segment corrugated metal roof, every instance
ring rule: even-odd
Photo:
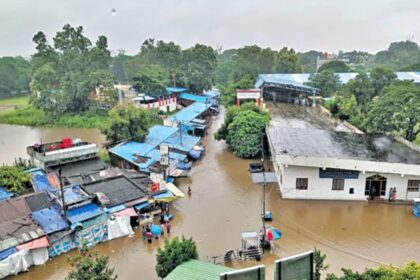
[[[77,185],[73,186],[69,186],[65,188],[64,189],[64,200],[66,205],[74,204],[85,201],[89,199],[89,196]],[[58,200],[61,204],[61,189],[57,189],[49,193],[54,195]]]
[[[181,93],[180,95],[180,99],[183,99],[195,102],[206,103],[210,102],[209,101],[209,97],[207,96],[198,95],[187,93]]]
[[[173,127],[159,125],[155,125],[149,129],[148,135],[146,137],[144,142],[151,145],[155,147],[159,145],[172,135],[177,132],[177,128]]]
[[[166,90],[169,93],[179,93],[184,92],[188,89],[185,88],[175,87],[167,87]]]
[[[48,168],[49,171],[57,172],[60,168],[61,170],[62,176],[66,177],[83,173],[85,174],[89,172],[105,169],[105,165],[103,161],[102,161],[98,158],[94,158],[92,159],[84,160],[65,164],[51,167]]]
[[[97,205],[93,203],[89,203],[89,204],[80,207],[69,209],[66,213],[67,219],[73,224],[75,224],[95,217],[100,215],[104,213],[104,210]]]
[[[163,279],[168,280],[219,280],[220,276],[221,273],[233,271],[233,269],[226,267],[206,262],[195,260],[190,260],[179,265],[168,275]]]
[[[143,197],[147,195],[147,193],[137,186],[124,176],[118,176],[120,177],[109,178],[102,180],[89,183],[82,186],[89,194],[93,195],[100,192],[104,194],[109,199],[109,203],[105,206],[110,207],[122,204],[129,201],[137,199]],[[146,185],[149,183],[145,181]]]
[[[199,143],[201,138],[199,137],[193,136],[186,134],[181,134],[178,130],[177,132],[167,139],[166,139],[164,143],[169,145],[169,147],[178,150],[185,152],[189,152],[195,146]]]
[[[170,122],[177,122],[186,123],[191,121],[207,111],[207,109],[211,107],[211,104],[207,104],[196,102],[185,108],[169,118]]]
[[[38,211],[38,210],[50,207],[54,205],[55,205],[52,201],[48,196],[46,192],[38,192],[40,193],[35,193],[24,197],[28,205],[32,212]]]
[[[56,189],[49,183],[45,173],[42,171],[37,171],[33,173],[32,174],[32,181],[33,187],[36,192],[49,191],[47,192],[52,191]]]

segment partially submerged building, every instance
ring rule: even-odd
[[[163,112],[171,112],[177,109],[177,96],[174,94],[170,95],[158,96],[151,96],[144,93],[140,93],[134,98],[132,100],[135,105],[140,108],[151,109],[156,109]]]
[[[283,198],[298,199],[333,199],[354,200],[383,199],[394,198],[400,200],[411,200],[415,197],[420,197],[420,154],[406,146],[386,136],[380,136],[348,133],[331,131],[315,128],[294,128],[283,126],[269,126],[266,131],[270,147],[273,163],[278,179],[281,194]]]

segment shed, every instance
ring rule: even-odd
[[[220,274],[223,273],[233,271],[233,269],[224,266],[216,265],[211,263],[195,260],[190,260],[179,265],[168,275],[163,279],[168,280],[186,280],[184,279],[193,280],[220,280]]]

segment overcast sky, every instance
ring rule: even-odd
[[[404,40],[409,36],[414,36],[415,41],[420,41],[420,0],[192,0],[0,0],[0,56],[13,55],[21,55],[28,56],[35,51],[31,39],[37,31],[43,30],[50,39],[66,23],[83,26],[86,34],[93,42],[101,33],[108,38],[111,50],[125,49],[129,54],[137,53],[143,40],[151,37],[167,41],[171,40],[184,47],[188,47],[198,42],[225,49],[254,44],[275,49],[288,46],[300,51],[305,51],[313,49],[334,52],[341,50],[365,50],[372,52],[387,48],[390,42]],[[116,14],[112,15],[112,9],[116,9]]]

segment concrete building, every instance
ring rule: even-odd
[[[332,131],[316,128],[301,128],[282,126],[271,126],[266,130],[274,166],[283,199],[322,199],[345,200],[361,200],[374,199],[379,200],[392,198],[398,200],[411,200],[416,197],[420,197],[420,153],[386,136],[374,136]]]
[[[176,110],[177,106],[177,97],[174,95],[161,96],[155,97],[147,95],[143,93],[140,93],[134,98],[132,100],[135,105],[140,108],[151,109],[158,109],[159,111],[166,112],[171,112]]]

